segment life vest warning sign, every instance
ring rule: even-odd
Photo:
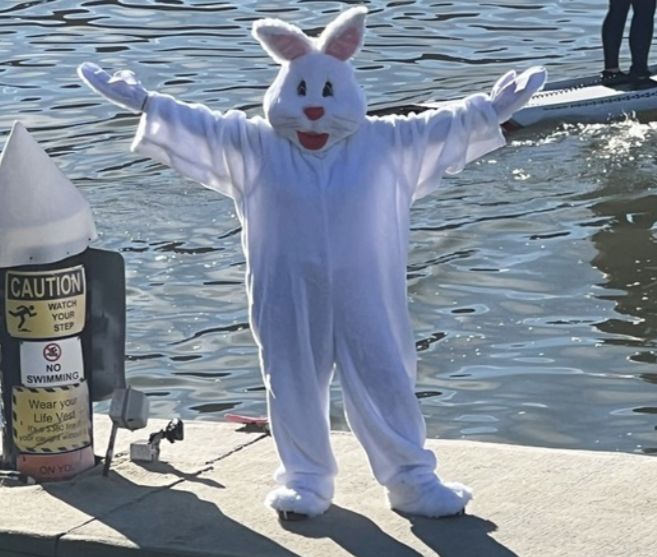
[[[75,450],[91,445],[91,426],[89,404],[88,384],[84,381],[75,385],[47,388],[31,388],[15,386],[12,391],[12,419],[14,445],[22,453],[50,454]]]
[[[8,333],[14,338],[56,338],[74,335],[83,330],[86,314],[86,285],[83,265],[70,268],[39,272],[7,271],[5,281],[5,316]]]

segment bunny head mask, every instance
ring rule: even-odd
[[[366,98],[355,78],[353,68],[349,61],[358,51],[362,45],[366,7],[354,7],[342,13],[315,39],[309,37],[297,27],[276,19],[265,19],[254,22],[253,33],[268,54],[281,65],[280,71],[265,95],[263,103],[266,118],[276,131],[304,150],[320,152],[355,132],[365,118],[366,110]]]

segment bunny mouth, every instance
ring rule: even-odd
[[[325,146],[329,138],[329,134],[325,133],[303,132],[297,130],[297,136],[299,141],[304,148],[311,150],[319,150]]]

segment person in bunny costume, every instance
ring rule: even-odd
[[[88,85],[114,103],[142,114],[132,149],[167,164],[196,181],[233,199],[242,228],[242,243],[247,263],[246,282],[252,331],[258,345],[272,433],[281,463],[276,475],[278,486],[265,501],[283,517],[320,515],[330,507],[337,470],[329,439],[329,385],[335,373],[340,380],[349,425],[366,451],[375,477],[385,487],[390,507],[405,513],[436,517],[460,514],[471,497],[470,489],[458,483],[444,483],[436,476],[436,456],[425,448],[425,424],[415,395],[416,353],[406,297],[406,271],[411,203],[437,189],[442,175],[460,171],[465,164],[505,144],[500,127],[545,82],[545,69],[535,67],[518,76],[511,71],[498,81],[490,95],[476,94],[446,108],[408,116],[367,117],[365,95],[356,80],[350,60],[362,46],[366,7],[352,7],[341,14],[316,38],[310,38],[297,27],[276,19],[255,21],[252,33],[281,68],[264,97],[264,118],[237,111],[222,113],[146,90],[131,72],[123,71],[111,76],[92,63],[82,64],[77,72]]]

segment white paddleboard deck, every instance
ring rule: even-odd
[[[640,116],[646,113],[657,112],[657,81],[652,80],[635,87],[630,84],[614,86],[606,86],[601,84],[585,85],[563,88],[549,88],[534,95],[527,105],[515,114],[509,124],[519,127],[525,127],[546,121],[577,122],[602,122],[630,115]]]
[[[526,106],[514,114],[513,118],[503,126],[508,129],[522,128],[545,122],[602,122],[633,115],[638,117],[652,113],[657,118],[657,66],[650,67],[652,79],[637,85],[630,83],[608,86],[602,85],[598,76],[548,83],[543,90],[535,94]],[[443,106],[451,101],[425,103],[418,108],[422,110]]]

